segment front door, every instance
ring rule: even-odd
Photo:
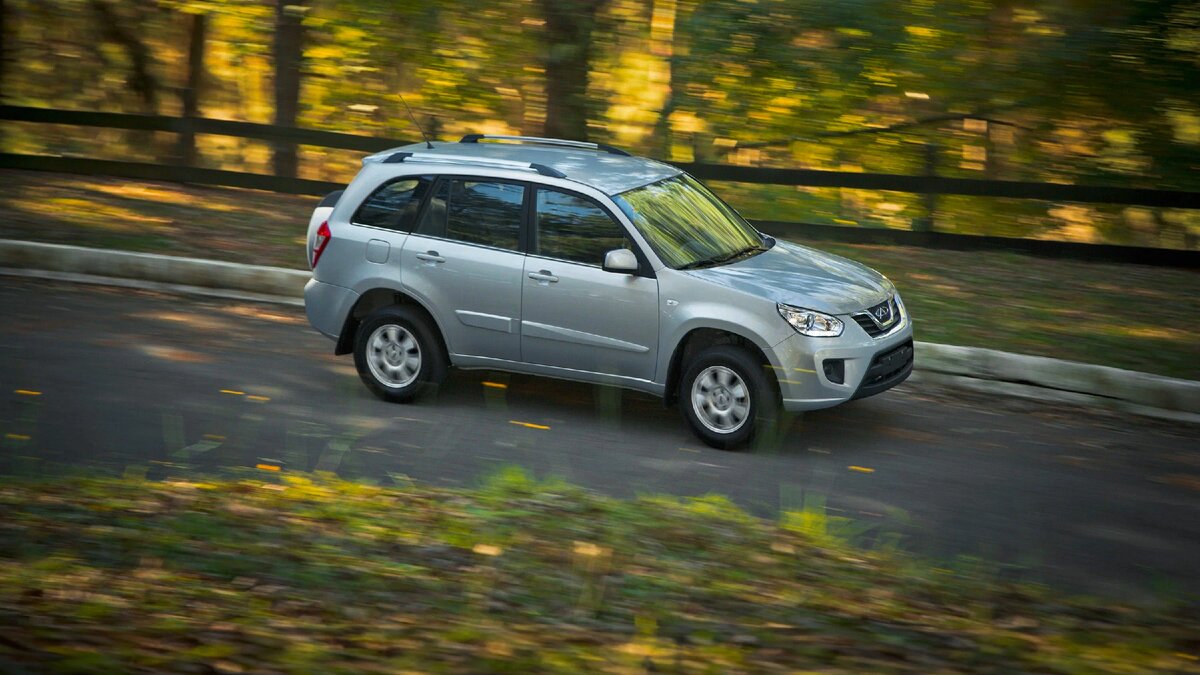
[[[440,178],[437,183],[417,226],[405,242],[402,257],[402,283],[411,293],[423,299],[437,315],[451,354],[519,361],[521,348],[519,328],[524,255],[518,251],[526,188],[525,184],[488,178]]]
[[[521,352],[524,362],[653,381],[655,374],[658,338],[658,280],[637,275],[607,272],[602,269],[604,255],[608,250],[633,247],[621,225],[597,202],[580,194],[537,186],[529,249],[524,268],[521,331]]]

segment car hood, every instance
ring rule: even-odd
[[[883,275],[857,262],[807,247],[778,240],[770,250],[747,259],[726,265],[684,271],[690,276],[782,303],[833,314],[850,314],[884,301],[893,287]]]

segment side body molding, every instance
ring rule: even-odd
[[[522,335],[526,337],[554,340],[597,347],[607,348],[636,353],[649,353],[650,347],[595,334],[529,321],[522,321]]]
[[[463,310],[456,310],[455,313],[460,322],[465,325],[509,334],[513,334],[513,319],[508,317]]]

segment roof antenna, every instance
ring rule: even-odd
[[[402,94],[398,94],[407,111],[411,121],[421,134],[423,139],[427,145],[427,149],[434,149],[433,145],[421,126],[420,126]]]

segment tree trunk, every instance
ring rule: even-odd
[[[667,34],[656,41],[653,27],[651,31],[651,51],[654,55],[666,58],[667,74],[667,93],[654,128],[651,143],[660,159],[671,162],[672,156],[673,140],[670,119],[683,97],[683,83],[679,73],[681,69],[680,36],[680,14],[683,10],[675,0],[658,0],[651,11],[650,21],[654,26],[656,14],[660,11],[667,15],[661,30]]]
[[[180,163],[185,166],[195,166],[197,156],[194,129],[194,119],[199,116],[199,102],[204,76],[204,60],[207,26],[207,16],[203,14],[192,14],[190,18],[187,81],[182,96],[182,117],[179,138],[178,154]]]
[[[546,115],[543,134],[550,137],[587,141],[587,93],[592,45],[592,35],[597,13],[606,0],[537,0],[544,19],[548,48],[543,62],[545,73]]]
[[[7,69],[9,55],[8,38],[6,32],[6,23],[7,13],[4,0],[0,0],[0,100],[2,100],[5,89],[5,76]]]
[[[672,160],[673,138],[670,117],[675,112],[680,96],[678,78],[676,74],[678,57],[673,54],[668,60],[668,91],[654,129],[652,143],[656,148],[658,158],[668,162]]]
[[[132,25],[104,0],[91,0],[90,5],[99,22],[102,36],[107,40],[117,44],[123,48],[130,60],[130,74],[127,81],[130,89],[138,95],[142,102],[143,112],[150,114],[156,114],[158,110],[158,98],[159,84],[152,71],[152,57],[149,48],[137,38],[138,26]]]
[[[0,102],[3,102],[6,89],[6,77],[8,69],[8,61],[10,54],[10,43],[6,31],[7,10],[4,0],[0,0]],[[0,150],[6,150],[7,148],[5,129],[0,128]]]
[[[275,126],[294,127],[297,119],[301,80],[301,69],[304,35],[303,21],[304,0],[276,0],[276,17],[274,49],[274,88],[275,110],[274,122]],[[274,144],[273,165],[274,173],[281,176],[296,177],[298,164],[297,148],[294,143],[280,141]]]

